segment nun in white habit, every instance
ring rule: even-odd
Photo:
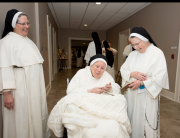
[[[80,47],[77,52],[76,54],[77,58],[76,66],[78,67],[82,67],[83,58],[84,54],[82,50],[81,51],[81,47]]]
[[[102,51],[100,40],[97,32],[93,32],[91,35],[91,36],[93,39],[93,41],[89,43],[87,50],[85,55],[84,60],[86,60],[86,66],[88,66],[89,61],[91,57],[97,54],[103,54]]]
[[[98,54],[90,58],[89,65],[84,68],[85,69],[80,69],[73,77],[68,85],[67,91],[67,95],[58,101],[58,102],[54,107],[51,112],[48,121],[48,126],[54,133],[58,137],[63,137],[63,132],[64,126],[67,128],[68,138],[129,138],[129,134],[131,133],[131,128],[129,120],[127,114],[127,104],[126,100],[124,96],[120,94],[120,86],[116,83],[115,83],[113,79],[105,70],[107,66],[107,59],[103,54]]]
[[[30,25],[27,15],[14,9],[8,11],[6,16],[4,32],[0,41],[0,92],[3,96],[3,131],[3,138],[50,138],[50,130],[47,126],[48,112],[46,98],[46,92],[44,80],[44,76],[42,64],[44,60],[43,59],[37,47],[32,40],[27,37]]]
[[[162,89],[169,89],[169,84],[166,60],[162,50],[156,45],[148,33],[144,28],[140,27],[134,27],[131,31],[129,38],[132,46],[135,50],[130,53],[127,59],[121,67],[120,69],[122,77],[122,86],[127,85],[125,84],[130,83],[128,90],[124,93],[127,100],[128,106],[128,116],[130,120],[131,124],[132,130],[131,138],[138,138],[142,137],[149,138],[160,138],[160,117],[159,113],[160,103],[160,93]]]

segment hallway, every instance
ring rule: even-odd
[[[179,138],[180,136],[180,104],[177,103],[170,100],[166,98],[161,96],[160,105],[160,130],[161,138]],[[67,86],[66,81],[67,76],[70,80],[78,70],[82,68],[78,68],[74,65],[72,65],[72,69],[70,70],[62,70],[56,74],[55,78],[54,79],[51,84],[51,90],[48,95],[47,98],[48,110],[49,114],[55,105],[60,99],[66,95],[66,90]],[[51,137],[49,138],[56,138],[56,137],[52,131],[51,132]]]

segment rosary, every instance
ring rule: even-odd
[[[158,105],[157,118],[157,124],[156,129],[152,128],[152,127],[149,122],[146,115],[146,110],[145,112],[145,116],[146,120],[149,125],[154,131],[157,130],[158,130],[159,119],[159,97],[158,100]],[[146,136],[145,125],[144,127],[144,134],[145,138],[148,138]],[[158,131],[157,132],[157,138],[158,138]]]

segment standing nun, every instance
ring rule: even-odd
[[[111,50],[110,52],[110,47],[107,41],[103,41],[103,45],[105,50],[105,56],[107,57],[108,61],[107,63],[108,65],[106,69],[106,70],[113,78],[115,81],[114,67],[114,56],[112,52]]]
[[[76,54],[77,58],[76,66],[78,67],[82,67],[83,58],[84,54],[82,50],[81,51],[81,47],[80,47],[77,52]]]
[[[97,32],[93,32],[91,35],[91,36],[93,39],[93,41],[89,43],[86,53],[84,58],[86,61],[86,66],[88,66],[89,61],[91,57],[97,54],[103,54],[102,51],[102,49],[99,37]]]
[[[5,26],[1,41],[0,42],[0,92],[3,96],[3,131],[3,138],[50,138],[50,131],[47,126],[48,112],[46,98],[46,93],[42,63],[44,61],[37,47],[32,40],[27,37],[30,25],[27,15],[14,9],[8,11],[6,17],[5,22]]]
[[[167,68],[166,61],[163,51],[159,48],[157,46],[154,42],[151,37],[145,29],[141,27],[136,27],[131,30],[131,33],[129,37],[132,47],[136,50],[131,52],[126,60],[120,69],[122,77],[122,86],[127,85],[125,84],[130,83],[128,90],[124,93],[127,100],[128,106],[128,116],[130,120],[131,124],[132,130],[131,138],[138,138],[142,137],[149,138],[160,138],[160,118],[159,114],[160,102],[160,93],[162,88],[169,89],[169,84]]]

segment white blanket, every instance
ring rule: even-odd
[[[129,138],[129,134],[131,133],[131,128],[129,120],[127,114],[127,104],[126,100],[122,94],[116,94],[115,96],[98,94],[90,93],[83,93],[79,94],[70,94],[64,97],[60,100],[58,102],[54,107],[51,112],[48,121],[48,126],[54,133],[58,137],[63,137],[64,126],[67,128],[68,138]]]

